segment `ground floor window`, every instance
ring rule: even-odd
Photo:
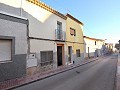
[[[78,57],[82,56],[80,54],[80,49],[77,49],[76,52],[76,56]]]
[[[53,51],[42,51],[40,52],[41,56],[41,66],[45,66],[53,63]]]
[[[3,40],[5,39],[0,39],[0,61],[6,61],[11,60],[12,52],[12,40],[6,40],[8,39]]]

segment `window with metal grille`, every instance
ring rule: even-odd
[[[80,49],[77,49],[76,52],[76,56],[78,57],[82,56],[80,54]]]
[[[43,51],[39,52],[41,53],[41,66],[45,66],[53,63],[53,51]]]

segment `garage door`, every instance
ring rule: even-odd
[[[11,52],[12,40],[0,40],[0,61],[4,61],[11,60]]]

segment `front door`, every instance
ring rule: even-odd
[[[71,63],[71,58],[72,50],[72,46],[68,46],[68,62]]]
[[[62,46],[57,46],[57,62],[58,66],[61,66],[62,64]]]

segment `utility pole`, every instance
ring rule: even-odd
[[[119,54],[120,52],[120,40],[118,41],[119,43]]]

